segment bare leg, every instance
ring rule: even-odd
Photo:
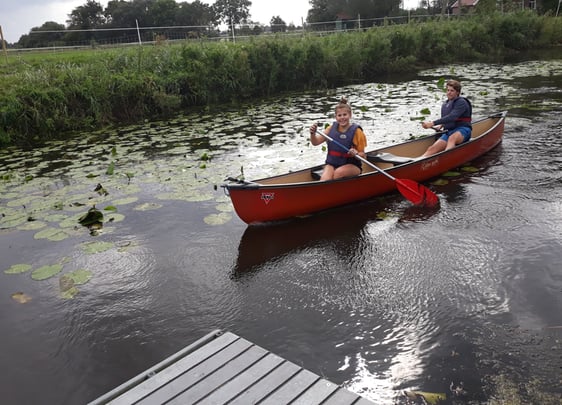
[[[333,166],[328,164],[326,164],[324,168],[320,179],[321,181],[330,180],[334,178],[334,172],[335,170]]]
[[[449,150],[453,148],[457,145],[462,143],[464,140],[463,135],[459,132],[457,131],[450,135],[447,142],[446,149],[444,150]]]
[[[445,150],[448,144],[444,140],[440,139],[439,139],[433,143],[426,151],[421,157],[427,157]],[[451,139],[452,136],[448,138]]]
[[[359,175],[361,171],[358,167],[352,164],[347,164],[337,168],[334,172],[334,177],[332,178],[337,179],[345,177],[351,177]]]

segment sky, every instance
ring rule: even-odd
[[[86,4],[87,0],[1,0],[0,11],[0,25],[5,40],[9,43],[17,42],[22,35],[28,34],[32,28],[41,26],[48,21],[53,21],[65,25],[69,14],[77,7]],[[310,5],[308,0],[251,0],[250,15],[251,21],[268,24],[272,17],[279,16],[288,24],[301,25],[306,18]],[[108,0],[97,0],[104,8],[107,6]],[[213,4],[215,0],[201,0],[205,3]],[[190,0],[180,0],[182,1],[193,2]]]

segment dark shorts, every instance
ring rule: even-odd
[[[454,133],[456,132],[460,132],[463,137],[463,143],[467,142],[471,137],[471,133],[472,131],[471,127],[465,126],[461,126],[463,127],[458,127],[448,131],[442,135],[439,139],[443,140],[443,141],[447,142],[449,137]]]
[[[346,162],[340,165],[337,165],[331,164],[334,168],[335,169],[336,169],[347,164],[351,164],[358,167],[360,170],[361,173],[362,171],[362,163],[359,159],[355,158],[348,158]],[[326,164],[330,164],[328,163],[326,162]]]

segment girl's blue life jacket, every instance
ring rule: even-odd
[[[333,142],[328,141],[328,155],[327,153],[326,163],[336,167],[342,166],[349,163],[353,164],[361,168],[361,162],[346,151],[340,146]],[[335,121],[331,127],[328,136],[337,141],[348,149],[350,149],[354,146],[353,143],[354,135],[357,128],[362,128],[357,124],[353,124],[343,133],[338,131],[339,124]]]

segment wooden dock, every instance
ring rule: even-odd
[[[114,405],[145,404],[242,404],[295,404],[372,405],[372,402],[266,350],[232,333],[216,330],[95,400],[90,405],[110,404]]]

